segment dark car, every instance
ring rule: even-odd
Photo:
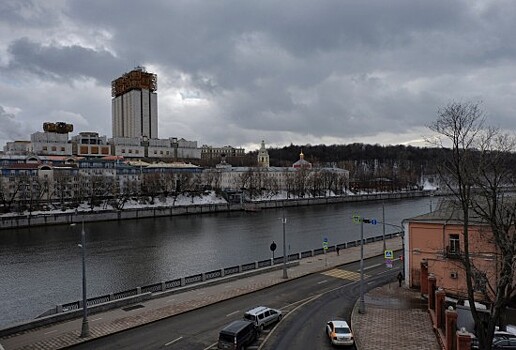
[[[228,325],[221,330],[219,334],[218,349],[239,350],[243,349],[254,342],[258,337],[257,330],[254,323],[250,321],[246,320],[237,320]]]
[[[512,350],[516,350],[516,335],[508,332],[500,331],[495,331],[493,340],[493,344],[492,349],[495,350],[507,349]],[[477,338],[473,336],[472,338],[471,347],[472,350],[479,350],[480,348],[479,343]]]

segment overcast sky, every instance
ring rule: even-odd
[[[435,119],[437,110],[452,101],[481,101],[490,124],[508,130],[516,130],[516,1],[388,0],[369,1],[359,0],[285,0],[281,1],[169,0],[156,1],[110,0],[1,0],[0,5],[0,147],[11,140],[29,140],[31,132],[42,131],[42,122],[62,121],[74,124],[74,133],[93,130],[111,138],[111,81],[139,65],[158,75],[159,138],[176,137],[214,146],[232,145],[254,150],[263,138],[268,146],[363,143],[424,145],[418,141],[430,134],[427,125]]]

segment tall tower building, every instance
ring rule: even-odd
[[[113,138],[146,137],[150,139],[158,138],[158,128],[157,123],[158,119],[157,110],[157,75],[155,74],[146,72],[145,68],[138,66],[130,72],[123,75],[112,82],[112,128]]]
[[[269,156],[268,152],[265,147],[265,142],[266,141],[262,140],[261,145],[261,147],[258,153],[258,166],[261,167],[269,167]]]

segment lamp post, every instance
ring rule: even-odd
[[[287,267],[286,262],[287,262],[286,249],[286,235],[285,231],[286,219],[284,212],[283,213],[282,221],[283,229],[283,279],[288,279],[287,271]]]
[[[368,223],[371,221],[368,219],[362,218],[360,221],[361,226],[360,243],[360,294],[359,313],[363,314],[365,311],[364,289],[364,262],[363,255],[364,257],[363,242],[363,230],[364,222]]]
[[[90,333],[89,332],[89,326],[87,316],[87,303],[86,280],[86,271],[85,252],[86,248],[85,244],[85,240],[84,221],[82,221],[81,240],[81,244],[79,244],[82,254],[82,280],[83,312],[83,316],[81,332],[80,337],[82,338],[89,337]],[[75,226],[75,224],[71,224],[71,226]]]
[[[383,250],[385,253],[386,249],[385,232],[385,208],[383,200],[382,203],[382,214],[383,232]]]

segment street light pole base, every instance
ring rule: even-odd
[[[86,338],[90,336],[88,320],[86,319],[87,320],[83,320],[82,325],[81,333],[80,337],[82,338]]]

